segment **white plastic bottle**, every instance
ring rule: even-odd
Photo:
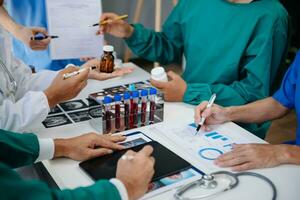
[[[168,78],[166,73],[163,67],[156,67],[152,69],[151,72],[151,79],[155,80],[156,81],[164,82],[168,82]]]

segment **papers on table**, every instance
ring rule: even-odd
[[[209,132],[200,132],[195,136],[196,127],[192,124],[190,125],[178,127],[173,127],[167,126],[163,124],[159,124],[155,127],[151,128],[152,132],[159,135],[175,145],[177,148],[181,148],[185,152],[201,163],[201,166],[206,167],[200,169],[202,170],[206,169],[205,173],[209,173],[223,169],[216,166],[213,162],[216,159],[221,155],[230,151],[231,151],[233,144],[240,144],[255,143],[256,140],[258,144],[264,142],[252,134],[244,134],[248,132],[232,123],[227,123],[227,124],[216,126]]]
[[[103,36],[96,36],[95,34],[98,28],[99,27],[90,27],[88,26],[98,22],[101,14],[102,10],[101,0],[58,0],[46,0],[48,27],[49,34],[59,36],[59,39],[53,39],[50,44],[50,53],[52,59],[68,59],[86,57],[98,57],[102,54],[103,40]]]

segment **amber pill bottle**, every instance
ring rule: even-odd
[[[112,73],[114,70],[114,58],[113,54],[114,50],[114,47],[109,45],[107,45],[103,47],[103,52],[104,52],[101,58],[100,68],[100,72],[107,73]]]

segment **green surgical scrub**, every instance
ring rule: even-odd
[[[184,102],[196,105],[209,98],[214,93],[218,94],[216,103],[225,106],[241,105],[268,97],[279,66],[283,59],[287,48],[288,16],[287,12],[277,0],[258,0],[251,3],[243,4],[230,3],[225,0],[180,0],[164,24],[162,32],[156,32],[145,28],[139,24],[133,24],[135,30],[132,36],[125,41],[132,50],[137,55],[151,61],[157,61],[164,65],[179,62],[184,54],[186,61],[186,68],[182,76],[188,85],[184,97]],[[267,129],[264,125],[253,124],[243,126],[263,139]]]
[[[44,200],[56,199],[57,200],[63,199],[64,200],[82,200],[80,199],[89,200],[120,200],[121,198],[117,189],[113,184],[106,180],[98,181],[93,186],[79,188],[72,190],[67,189],[63,190],[50,189],[45,183],[35,180],[24,180],[11,168],[16,168],[34,163],[39,154],[39,145],[37,137],[31,134],[19,134],[2,130],[0,128],[0,195],[1,199],[21,199]]]

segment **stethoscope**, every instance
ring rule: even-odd
[[[8,90],[8,95],[13,96],[16,94],[18,86],[17,87],[17,83],[16,81],[9,70],[8,69],[2,60],[0,58],[0,65],[3,70],[8,76],[10,83],[9,81]],[[0,87],[0,94],[1,92],[4,96],[4,92],[1,89]]]
[[[215,196],[227,191],[236,188],[239,183],[239,177],[242,176],[250,176],[258,178],[265,181],[265,182],[269,184],[272,189],[273,193],[272,200],[276,200],[277,196],[277,192],[276,188],[274,184],[271,180],[264,176],[260,174],[249,172],[234,173],[226,171],[220,171],[208,175],[204,175],[199,179],[193,182],[179,188],[174,195],[175,200],[195,200],[207,198]],[[205,194],[200,195],[192,197],[184,197],[183,195],[189,191],[198,187],[204,189],[208,192]],[[223,187],[219,187],[219,185],[222,185],[223,183]]]

